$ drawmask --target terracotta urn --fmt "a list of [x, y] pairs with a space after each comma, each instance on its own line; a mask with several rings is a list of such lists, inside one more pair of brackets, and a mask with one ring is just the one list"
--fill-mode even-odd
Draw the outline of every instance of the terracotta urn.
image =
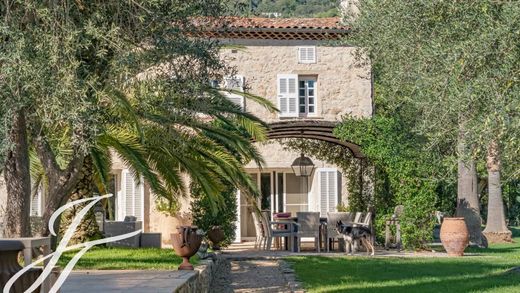
[[194, 270], [193, 265], [189, 262], [189, 258], [195, 254], [198, 250], [201, 244], [202, 239], [202, 235], [197, 234], [197, 226], [181, 226], [177, 228], [177, 232], [171, 234], [172, 245], [177, 255], [183, 258], [183, 263], [179, 266], [178, 270]]
[[220, 248], [219, 243], [226, 238], [223, 231], [221, 227], [219, 226], [213, 226], [207, 233], [209, 239], [212, 243], [212, 246], [213, 250], [220, 250]]
[[469, 245], [469, 234], [464, 218], [459, 217], [457, 218], [444, 218], [443, 222], [441, 227], [440, 234], [441, 241], [443, 245], [449, 256], [463, 256], [465, 248]]

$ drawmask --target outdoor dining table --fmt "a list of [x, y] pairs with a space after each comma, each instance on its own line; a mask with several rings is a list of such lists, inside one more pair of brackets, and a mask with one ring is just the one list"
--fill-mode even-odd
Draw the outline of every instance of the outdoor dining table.
[[[292, 227], [294, 233], [297, 234], [298, 230], [298, 225], [292, 225], [292, 223], [297, 223], [299, 218], [295, 217], [273, 217], [274, 221], [279, 222], [285, 222]], [[284, 237], [284, 245], [285, 250], [289, 250], [293, 252], [297, 252], [298, 250], [298, 243], [297, 238], [295, 235], [291, 242], [293, 247], [291, 248], [288, 247], [289, 243], [288, 238], [290, 237]], [[323, 232], [326, 228], [323, 227], [327, 224], [327, 217], [320, 217], [320, 238], [319, 242], [321, 246], [321, 244], [323, 239]]]

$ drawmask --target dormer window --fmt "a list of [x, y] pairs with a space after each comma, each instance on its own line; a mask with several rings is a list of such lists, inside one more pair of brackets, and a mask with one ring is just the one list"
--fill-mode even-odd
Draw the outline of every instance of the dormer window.
[[308, 47], [299, 47], [298, 50], [298, 62], [301, 64], [307, 64], [316, 63], [316, 47], [314, 46], [310, 46]]

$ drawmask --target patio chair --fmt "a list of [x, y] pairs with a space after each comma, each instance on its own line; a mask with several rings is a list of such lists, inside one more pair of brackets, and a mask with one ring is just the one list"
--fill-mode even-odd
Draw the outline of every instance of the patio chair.
[[[354, 226], [361, 226], [370, 229], [372, 236], [370, 240], [370, 242], [373, 246], [374, 244], [375, 237], [372, 223], [372, 214], [371, 212], [367, 212], [364, 217], [363, 220], [355, 221], [353, 223]], [[358, 245], [362, 243], [357, 243], [357, 246], [360, 246]]]
[[326, 232], [325, 236], [326, 242], [326, 250], [328, 253], [335, 240], [343, 239], [342, 235], [337, 231], [336, 225], [339, 220], [344, 224], [348, 224], [353, 222], [353, 214], [350, 212], [327, 212], [327, 220], [325, 232]]
[[[274, 238], [279, 237], [287, 237], [289, 240], [289, 248], [292, 247], [292, 239], [294, 238], [295, 234], [293, 226], [294, 223], [289, 222], [285, 222], [269, 221], [269, 213], [262, 212], [262, 226], [265, 232], [266, 241], [265, 242], [265, 250], [271, 250], [272, 243]], [[288, 227], [286, 228], [279, 228], [281, 227]]]
[[258, 214], [254, 211], [251, 212], [251, 213], [255, 228], [256, 237], [255, 240], [254, 248], [256, 249], [260, 249], [262, 248], [262, 244], [266, 239], [264, 229], [263, 229], [261, 221]]
[[300, 252], [301, 242], [301, 237], [310, 237], [315, 238], [315, 246], [318, 253], [320, 252], [320, 236], [319, 238], [320, 232], [320, 212], [297, 212], [297, 219], [298, 231], [296, 236], [298, 241], [297, 246], [297, 251]]
[[360, 223], [362, 218], [363, 218], [363, 213], [361, 212], [356, 212], [355, 215], [353, 222], [354, 223]]

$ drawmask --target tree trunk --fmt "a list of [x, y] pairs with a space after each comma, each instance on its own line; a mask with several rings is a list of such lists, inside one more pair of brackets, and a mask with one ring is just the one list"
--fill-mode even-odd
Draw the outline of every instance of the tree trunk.
[[458, 185], [457, 200], [456, 217], [464, 217], [470, 236], [470, 244], [482, 247], [488, 246], [487, 245], [484, 240], [481, 229], [482, 221], [480, 214], [480, 207], [478, 195], [477, 178], [475, 163], [472, 159], [463, 159], [467, 151], [466, 142], [464, 138], [463, 128], [459, 133], [458, 152], [459, 159], [458, 162]]
[[[93, 196], [93, 180], [94, 168], [91, 156], [86, 156], [82, 167], [79, 181], [70, 197], [69, 201], [77, 200]], [[75, 233], [71, 239], [69, 245], [80, 243], [101, 238], [102, 236], [97, 223], [93, 209], [91, 209], [82, 220]], [[73, 207], [63, 213], [60, 229], [60, 236], [68, 229], [74, 218], [81, 209], [85, 207], [88, 203], [83, 203]]]
[[500, 160], [499, 147], [496, 141], [494, 141], [489, 144], [487, 155], [488, 187], [488, 216], [485, 230], [483, 232], [487, 239], [488, 243], [495, 243], [512, 242], [512, 232], [508, 229], [506, 224], [504, 206], [501, 189], [500, 174]]
[[7, 203], [5, 213], [4, 237], [27, 237], [31, 235], [30, 224], [30, 215], [31, 187], [29, 167], [29, 158], [27, 138], [27, 130], [24, 110], [20, 110], [14, 115], [13, 124], [9, 132], [9, 138], [13, 146], [7, 153], [4, 171], [4, 175], [7, 192]]
[[[42, 217], [42, 226], [39, 232], [40, 235], [47, 236], [50, 234], [49, 220], [54, 212], [68, 201], [70, 196], [74, 190], [79, 180], [85, 155], [80, 152], [76, 149], [74, 149], [71, 160], [65, 169], [61, 169], [56, 161], [56, 157], [49, 143], [47, 142], [43, 127], [36, 121], [32, 121], [35, 125], [31, 128], [33, 132], [32, 138], [36, 152], [43, 166], [48, 182], [48, 187], [45, 198], [45, 202]], [[60, 216], [54, 224], [54, 231], [59, 233], [59, 228]], [[53, 237], [53, 248], [56, 240], [55, 237]]]

